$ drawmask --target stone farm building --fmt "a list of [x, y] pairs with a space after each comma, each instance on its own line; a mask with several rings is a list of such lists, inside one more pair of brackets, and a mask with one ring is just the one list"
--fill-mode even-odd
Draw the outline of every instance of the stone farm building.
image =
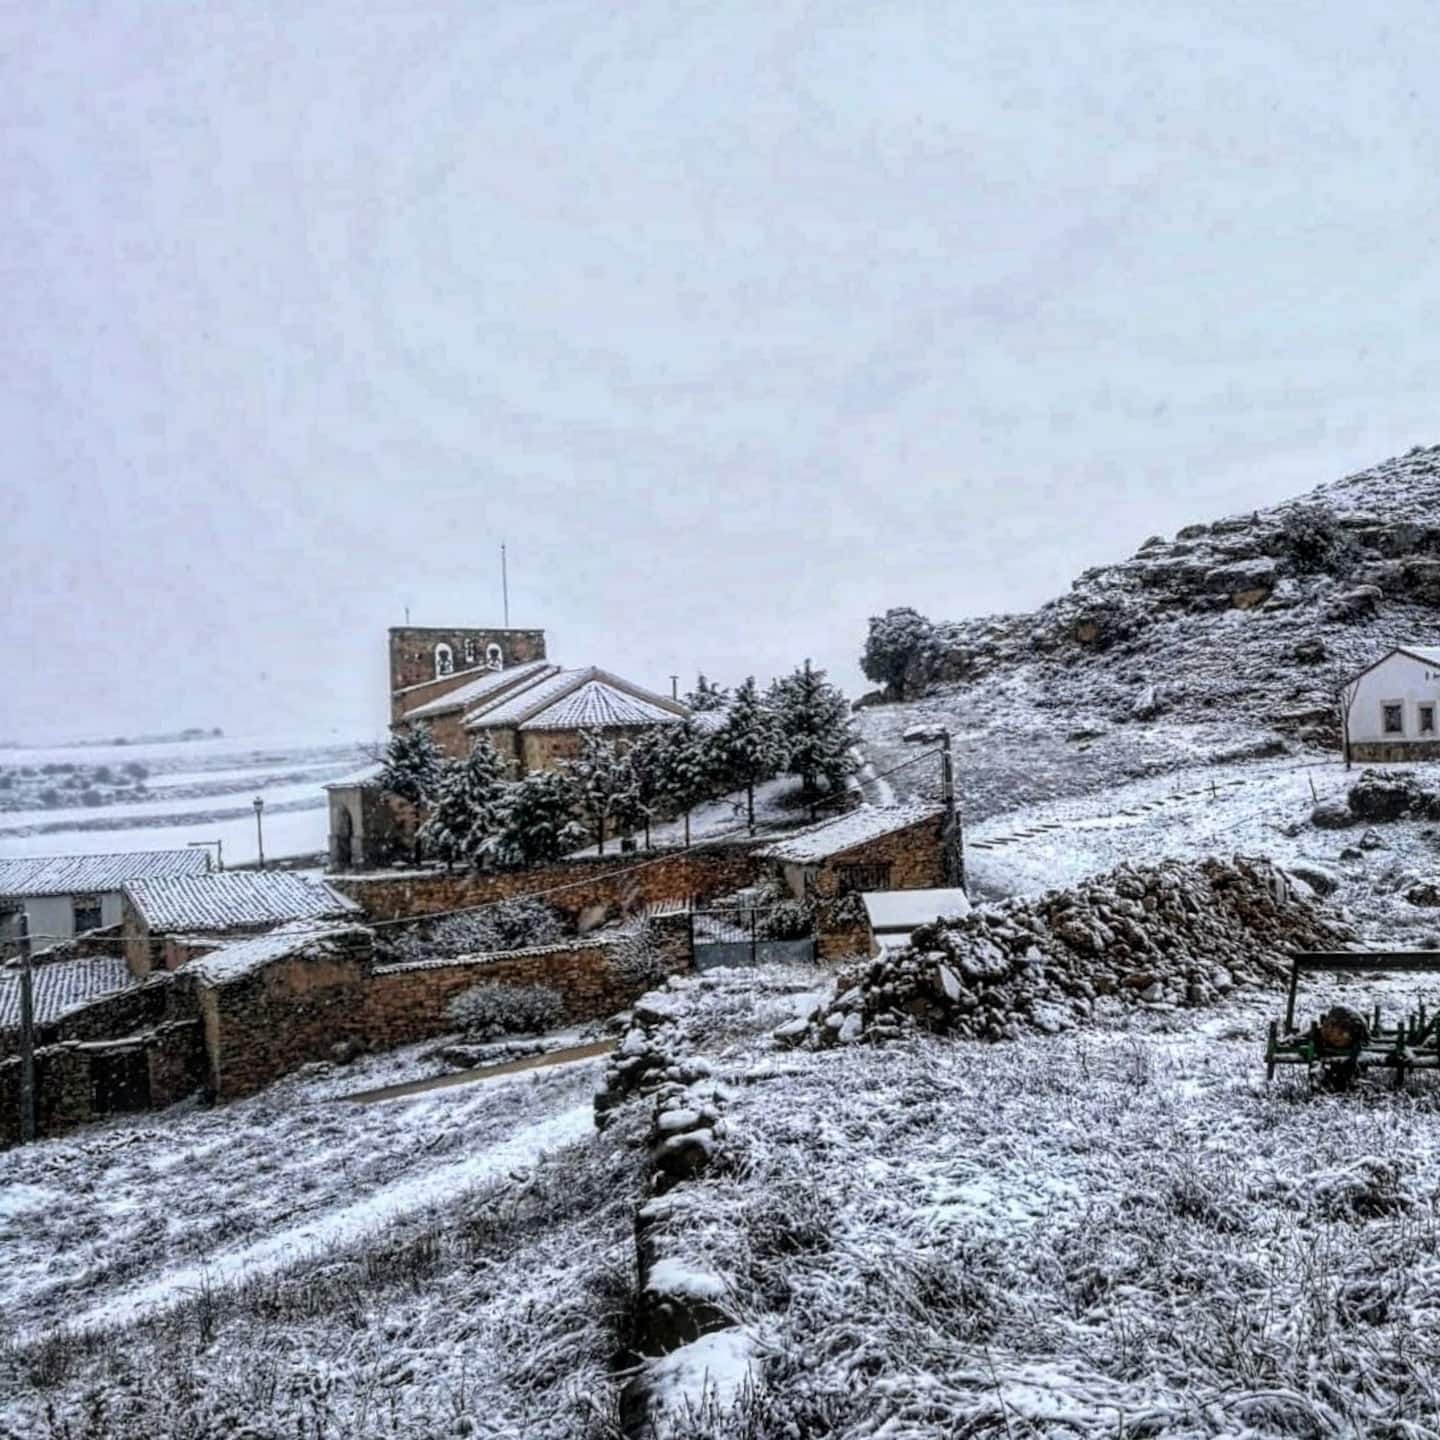
[[136, 882], [125, 888], [122, 912], [123, 951], [131, 973], [140, 978], [159, 968], [174, 970], [196, 954], [213, 949], [218, 939], [268, 932], [288, 922], [354, 921], [359, 906], [324, 883], [287, 872], [234, 872]]
[[1342, 695], [1344, 739], [1349, 759], [1365, 762], [1410, 761], [1440, 758], [1440, 647], [1404, 646], [1391, 650], [1349, 681]]
[[788, 889], [795, 898], [817, 897], [827, 899], [875, 891], [936, 889], [946, 886], [943, 843], [946, 817], [944, 807], [914, 802], [887, 806], [862, 806], [837, 818], [807, 828], [758, 850], [758, 856], [777, 864]]
[[204, 876], [210, 869], [208, 854], [201, 848], [110, 854], [35, 857], [0, 860], [0, 950], [17, 937], [22, 913], [37, 951], [91, 930], [117, 925], [121, 920], [122, 892], [127, 883], [147, 879]]

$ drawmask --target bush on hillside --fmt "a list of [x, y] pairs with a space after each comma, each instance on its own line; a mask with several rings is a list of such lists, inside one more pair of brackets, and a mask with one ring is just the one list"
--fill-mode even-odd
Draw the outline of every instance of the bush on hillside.
[[1347, 574], [1357, 561], [1358, 555], [1354, 541], [1341, 527], [1333, 511], [1327, 505], [1314, 504], [1296, 506], [1285, 512], [1280, 521], [1280, 538], [1283, 552], [1300, 573]]

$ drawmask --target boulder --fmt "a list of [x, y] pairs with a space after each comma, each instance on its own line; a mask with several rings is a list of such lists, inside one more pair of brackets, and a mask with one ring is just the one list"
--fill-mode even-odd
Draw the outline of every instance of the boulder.
[[1422, 881], [1411, 886], [1405, 893], [1406, 900], [1412, 905], [1429, 908], [1440, 907], [1440, 885], [1433, 881]]
[[1327, 896], [1333, 893], [1341, 885], [1340, 877], [1324, 867], [1309, 861], [1302, 860], [1291, 864], [1287, 867], [1290, 874], [1302, 880], [1312, 888], [1318, 895]]
[[1381, 590], [1375, 585], [1359, 585], [1331, 596], [1323, 617], [1332, 622], [1342, 622], [1366, 619], [1374, 615], [1384, 597]]
[[1435, 799], [1408, 771], [1389, 772], [1365, 769], [1348, 792], [1348, 808], [1359, 821], [1388, 823], [1410, 814], [1425, 814]]
[[1341, 829], [1357, 824], [1357, 818], [1346, 805], [1336, 802], [1322, 802], [1313, 808], [1310, 818], [1313, 826], [1323, 829]]
[[1375, 851], [1388, 848], [1379, 833], [1373, 829], [1365, 829], [1358, 842], [1361, 851]]
[[1267, 599], [1277, 579], [1278, 563], [1273, 556], [1259, 556], [1232, 561], [1208, 570], [1203, 577], [1204, 588], [1213, 594], [1226, 594], [1235, 608], [1245, 609], [1252, 608]]

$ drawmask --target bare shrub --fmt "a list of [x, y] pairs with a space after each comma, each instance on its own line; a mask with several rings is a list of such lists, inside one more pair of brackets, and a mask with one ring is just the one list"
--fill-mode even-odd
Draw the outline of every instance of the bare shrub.
[[569, 934], [565, 918], [545, 902], [522, 897], [480, 910], [450, 916], [400, 932], [389, 939], [389, 948], [396, 958], [403, 961], [426, 960], [505, 951], [557, 943]]
[[447, 1016], [472, 1038], [487, 1040], [507, 1035], [541, 1033], [559, 1026], [565, 1017], [565, 1005], [560, 995], [549, 987], [537, 984], [518, 985], [486, 982], [475, 986], [455, 997], [447, 1007]]

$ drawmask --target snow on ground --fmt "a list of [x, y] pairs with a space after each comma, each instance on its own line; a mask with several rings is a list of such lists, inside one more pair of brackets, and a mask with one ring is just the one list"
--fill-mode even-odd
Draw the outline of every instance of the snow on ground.
[[11, 1338], [53, 1325], [132, 1313], [146, 1302], [185, 1290], [203, 1270], [218, 1280], [300, 1259], [305, 1248], [349, 1240], [390, 1215], [431, 1203], [536, 1157], [543, 1148], [581, 1138], [596, 1068], [593, 1064], [533, 1072], [366, 1107], [323, 1097], [333, 1070], [291, 1077], [250, 1100], [217, 1109], [143, 1116], [88, 1128], [71, 1136], [0, 1154], [0, 1190], [14, 1185], [52, 1191], [51, 1199], [0, 1234], [0, 1306]]
[[[1064, 1037], [992, 1044], [919, 1038], [890, 1045], [777, 1053], [760, 1025], [736, 1032], [739, 993], [757, 1002], [765, 976], [707, 975], [679, 1008], [683, 1052], [707, 1055], [726, 1094], [727, 1140], [705, 1179], [670, 1191], [653, 1244], [680, 1263], [724, 1280], [728, 1336], [762, 1337], [754, 1396], [740, 1398], [736, 1414], [672, 1428], [681, 1436], [828, 1435], [847, 1437], [1005, 1436], [1007, 1440], [1218, 1437], [1433, 1436], [1440, 1413], [1440, 1235], [1433, 1222], [1440, 1152], [1430, 1141], [1440, 1096], [1434, 1077], [1413, 1079], [1404, 1093], [1371, 1081], [1347, 1096], [1311, 1089], [1299, 1073], [1265, 1083], [1260, 1038], [1279, 996], [1243, 997], [1212, 1010], [1148, 1014]], [[717, 1014], [726, 1020], [725, 1044], [711, 1044]]]
[[0, 771], [53, 764], [121, 767], [135, 761], [150, 771], [145, 788], [133, 799], [97, 806], [0, 812], [0, 857], [71, 853], [121, 852], [182, 847], [192, 842], [222, 840], [226, 863], [243, 863], [256, 858], [257, 843], [253, 796], [266, 800], [263, 827], [266, 858], [317, 853], [328, 848], [328, 819], [324, 785], [357, 769], [370, 752], [369, 745], [256, 740], [239, 737], [188, 742], [0, 750]]
[[1286, 757], [1179, 771], [1121, 784], [1099, 795], [1034, 804], [966, 826], [966, 865], [968, 886], [978, 900], [1066, 886], [1123, 862], [1242, 853], [1267, 855], [1283, 866], [1311, 863], [1331, 873], [1340, 884], [1334, 899], [1351, 911], [1366, 938], [1379, 942], [1440, 948], [1440, 912], [1407, 903], [1402, 892], [1415, 879], [1440, 877], [1440, 846], [1435, 825], [1409, 820], [1373, 827], [1380, 848], [1362, 850], [1358, 843], [1366, 827], [1324, 831], [1308, 823], [1317, 800], [1343, 802], [1361, 767], [1347, 771], [1340, 760], [1304, 761]]

